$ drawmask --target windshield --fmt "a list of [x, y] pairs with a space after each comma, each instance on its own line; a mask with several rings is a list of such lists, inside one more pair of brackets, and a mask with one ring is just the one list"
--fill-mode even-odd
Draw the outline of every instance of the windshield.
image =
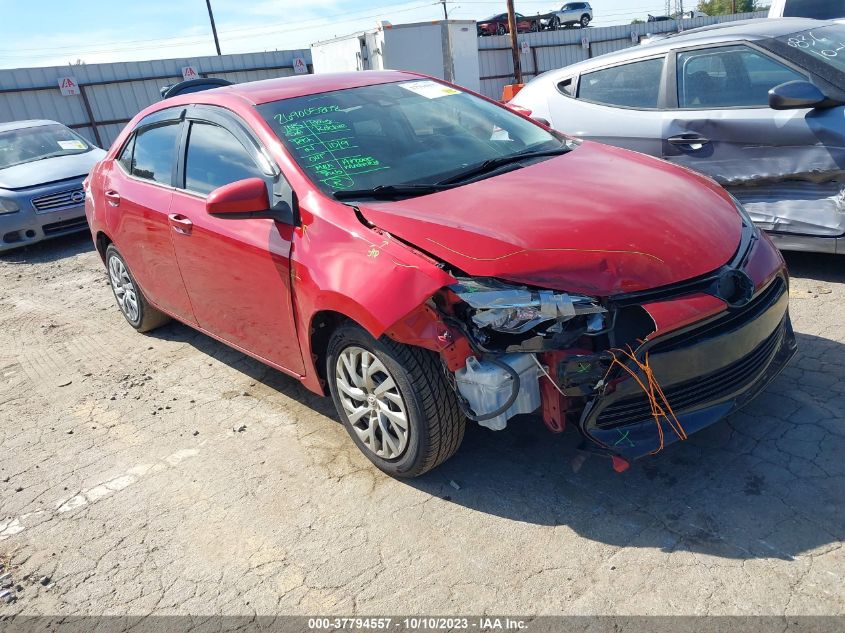
[[57, 124], [48, 124], [39, 126], [4, 131], [0, 131], [0, 169], [57, 156], [83, 153], [89, 151], [92, 147], [81, 137], [63, 125]]
[[814, 60], [841, 72], [845, 72], [845, 25], [839, 24], [830, 24], [825, 26], [774, 38], [779, 42], [788, 46], [798, 53], [802, 53]]
[[334, 91], [273, 102], [257, 107], [299, 165], [319, 189], [329, 194], [346, 190], [439, 182], [486, 161], [527, 151], [552, 150], [563, 146], [562, 139], [506, 109], [459, 90], [431, 80], [415, 80]]

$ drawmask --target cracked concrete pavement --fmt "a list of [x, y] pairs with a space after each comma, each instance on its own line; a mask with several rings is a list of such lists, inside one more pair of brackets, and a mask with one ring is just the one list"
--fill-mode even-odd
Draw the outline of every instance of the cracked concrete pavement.
[[0, 617], [9, 614], [559, 614], [845, 614], [845, 326], [845, 258], [793, 254], [788, 257], [793, 276], [791, 309], [801, 351], [784, 373], [746, 410], [618, 476], [603, 459], [590, 458], [576, 475], [571, 468], [578, 434], [551, 435], [537, 420], [518, 420], [498, 434], [471, 425], [459, 454], [434, 472], [413, 482], [392, 480], [371, 467], [337, 422], [329, 400], [314, 396], [286, 377], [180, 324], [171, 324], [146, 336], [135, 333], [118, 313], [99, 259], [84, 234], [0, 256], [0, 583], [9, 584], [13, 602], [0, 599]]

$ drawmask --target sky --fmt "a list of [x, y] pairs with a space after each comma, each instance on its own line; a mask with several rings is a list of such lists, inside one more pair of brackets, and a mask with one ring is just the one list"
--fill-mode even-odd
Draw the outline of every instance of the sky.
[[[0, 0], [0, 68], [64, 65], [77, 62], [94, 63], [214, 55], [215, 51], [205, 0]], [[429, 0], [211, 0], [223, 54], [307, 48], [311, 43], [371, 28], [382, 19], [395, 24], [442, 19], [442, 3]], [[591, 0], [595, 26], [630, 23], [632, 19], [665, 13], [665, 0]], [[506, 1], [456, 0], [445, 3], [451, 19], [482, 19], [505, 11]], [[516, 0], [516, 11], [526, 15], [546, 12], [559, 7], [565, 0]], [[684, 9], [694, 9], [696, 0], [686, 0]]]

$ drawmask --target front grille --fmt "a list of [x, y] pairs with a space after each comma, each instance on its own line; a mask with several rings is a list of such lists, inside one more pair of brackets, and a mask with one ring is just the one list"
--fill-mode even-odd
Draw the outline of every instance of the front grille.
[[84, 191], [81, 186], [75, 188], [66, 190], [37, 197], [32, 199], [32, 203], [38, 213], [46, 213], [79, 206], [84, 203]]
[[[782, 322], [758, 347], [746, 356], [714, 373], [673, 385], [663, 391], [667, 400], [676, 413], [692, 409], [700, 405], [717, 400], [721, 397], [732, 394], [747, 386], [762, 369], [777, 347], [782, 337], [783, 327]], [[601, 411], [596, 421], [597, 426], [606, 429], [642, 421], [652, 418], [651, 406], [647, 397], [643, 393], [619, 400]]]
[[650, 354], [658, 354], [681, 348], [688, 347], [705, 338], [710, 338], [737, 330], [756, 319], [770, 308], [781, 296], [786, 290], [786, 281], [781, 277], [777, 277], [762, 291], [743, 307], [728, 311], [726, 314], [705, 325], [657, 343], [649, 349]]
[[77, 229], [81, 229], [87, 227], [87, 221], [85, 216], [47, 224], [43, 225], [42, 229], [45, 235], [50, 235], [72, 230]]

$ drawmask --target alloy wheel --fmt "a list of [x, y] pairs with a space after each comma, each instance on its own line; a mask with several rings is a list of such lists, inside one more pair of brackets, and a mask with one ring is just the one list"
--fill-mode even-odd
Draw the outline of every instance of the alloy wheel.
[[390, 460], [399, 458], [408, 446], [409, 424], [407, 410], [397, 385], [387, 368], [374, 354], [360, 347], [351, 346], [344, 349], [336, 360], [335, 377], [339, 398], [351, 426], [366, 448], [382, 459]]
[[138, 321], [140, 313], [137, 290], [122, 260], [118, 257], [112, 256], [109, 260], [108, 268], [111, 285], [120, 308], [123, 313], [130, 322], [134, 323]]

